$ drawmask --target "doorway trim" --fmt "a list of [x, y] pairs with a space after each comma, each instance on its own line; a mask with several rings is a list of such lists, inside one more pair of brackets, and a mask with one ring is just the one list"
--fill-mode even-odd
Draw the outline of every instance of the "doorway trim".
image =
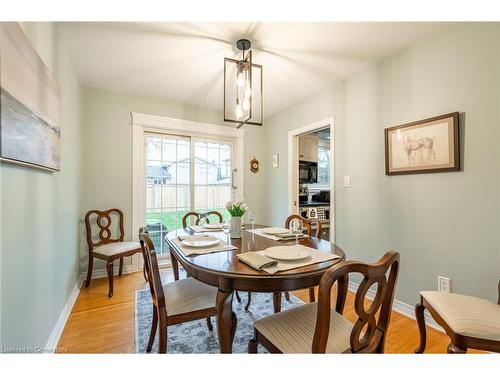
[[[212, 124], [134, 112], [130, 112], [131, 117], [132, 139], [133, 146], [132, 157], [132, 239], [138, 232], [139, 228], [145, 225], [145, 218], [143, 214], [145, 211], [146, 199], [144, 186], [145, 176], [145, 149], [144, 145], [145, 139], [145, 133], [152, 132], [158, 132], [176, 135], [192, 136], [204, 138], [215, 138], [232, 140], [236, 149], [234, 153], [234, 167], [236, 187], [236, 199], [243, 199], [244, 195], [244, 138], [245, 130], [221, 125]], [[132, 272], [140, 271], [143, 268], [138, 253], [132, 257]]]
[[330, 208], [330, 212], [333, 213], [333, 220], [330, 218], [330, 241], [335, 243], [335, 223], [336, 219], [335, 208], [335, 191], [334, 187], [335, 177], [335, 148], [334, 115], [293, 130], [288, 132], [288, 214], [298, 214], [298, 184], [294, 182], [298, 181], [298, 136], [306, 134], [329, 126], [331, 135], [330, 138], [330, 153], [331, 157], [330, 168], [330, 189], [333, 193], [331, 193]]

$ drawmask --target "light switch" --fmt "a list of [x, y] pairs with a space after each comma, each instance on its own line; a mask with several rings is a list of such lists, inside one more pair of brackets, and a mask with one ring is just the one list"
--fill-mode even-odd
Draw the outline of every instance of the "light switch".
[[349, 175], [345, 175], [344, 178], [344, 187], [348, 188], [351, 187], [351, 176]]

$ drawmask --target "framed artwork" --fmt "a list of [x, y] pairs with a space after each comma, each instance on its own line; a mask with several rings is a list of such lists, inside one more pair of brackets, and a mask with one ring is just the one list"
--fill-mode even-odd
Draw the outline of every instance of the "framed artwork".
[[60, 91], [57, 84], [18, 24], [14, 22], [0, 22], [0, 131], [0, 159], [4, 161], [56, 171], [60, 171]]
[[386, 175], [425, 173], [456, 171], [460, 171], [459, 138], [459, 112], [452, 113], [385, 129], [385, 153]]

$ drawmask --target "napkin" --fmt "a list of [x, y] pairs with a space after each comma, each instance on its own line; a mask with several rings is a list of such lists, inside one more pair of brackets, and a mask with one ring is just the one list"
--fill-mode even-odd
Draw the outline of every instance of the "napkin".
[[238, 260], [246, 264], [255, 269], [260, 271], [267, 267], [276, 266], [278, 262], [263, 255], [259, 254], [255, 252], [245, 252], [247, 253], [237, 254]]
[[[274, 236], [279, 238], [282, 239], [294, 239], [296, 235], [291, 232], [287, 232], [289, 233], [285, 233], [275, 234]], [[299, 238], [303, 238], [304, 236], [304, 234], [301, 234], [297, 237]]]

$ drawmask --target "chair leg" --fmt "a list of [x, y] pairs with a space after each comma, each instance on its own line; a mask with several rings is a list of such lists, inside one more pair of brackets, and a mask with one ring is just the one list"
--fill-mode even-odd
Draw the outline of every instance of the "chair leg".
[[91, 280], [92, 273], [93, 267], [93, 257], [90, 253], [88, 263], [88, 270], [86, 279], [85, 284], [85, 288], [89, 287]]
[[167, 326], [166, 315], [165, 311], [160, 310], [158, 319], [159, 321], [159, 339], [158, 352], [161, 353], [166, 353], [167, 351]]
[[251, 292], [248, 292], [247, 295], [247, 302], [244, 308], [246, 312], [249, 308], [251, 303], [251, 294], [252, 296]]
[[257, 353], [258, 343], [258, 333], [256, 329], [254, 327], [254, 337], [249, 341], [248, 346], [248, 353], [251, 354], [255, 354]]
[[310, 288], [309, 289], [309, 301], [311, 302], [315, 302], [315, 291], [314, 287]]
[[109, 284], [109, 288], [108, 297], [110, 297], [110, 299], [113, 295], [113, 261], [108, 261], [106, 266], [107, 270], [108, 280]]
[[285, 292], [285, 297], [286, 301], [290, 301], [290, 296], [289, 292]]
[[426, 329], [424, 312], [425, 308], [421, 303], [418, 303], [415, 307], [415, 313], [418, 326], [419, 330], [420, 339], [420, 343], [419, 347], [415, 350], [415, 353], [419, 354], [424, 352], [426, 345]]
[[153, 306], [153, 314], [150, 334], [147, 346], [146, 352], [151, 352], [155, 337], [158, 326], [158, 319], [157, 310], [155, 306]]
[[208, 326], [209, 331], [213, 331], [213, 326], [211, 320], [211, 318], [209, 317], [206, 318], [207, 324], [207, 328]]
[[452, 343], [450, 343], [447, 349], [447, 353], [450, 354], [465, 354], [467, 351], [466, 347], [465, 349], [463, 349], [461, 348]]
[[235, 291], [235, 295], [238, 302], [239, 303], [241, 303], [241, 299], [239, 295], [238, 291]]
[[279, 313], [281, 310], [281, 292], [276, 292], [274, 293], [273, 294], [273, 305], [274, 313]]
[[119, 266], [119, 276], [122, 276], [123, 272], [123, 264], [124, 260], [123, 259], [125, 258], [121, 257], [120, 259]]

